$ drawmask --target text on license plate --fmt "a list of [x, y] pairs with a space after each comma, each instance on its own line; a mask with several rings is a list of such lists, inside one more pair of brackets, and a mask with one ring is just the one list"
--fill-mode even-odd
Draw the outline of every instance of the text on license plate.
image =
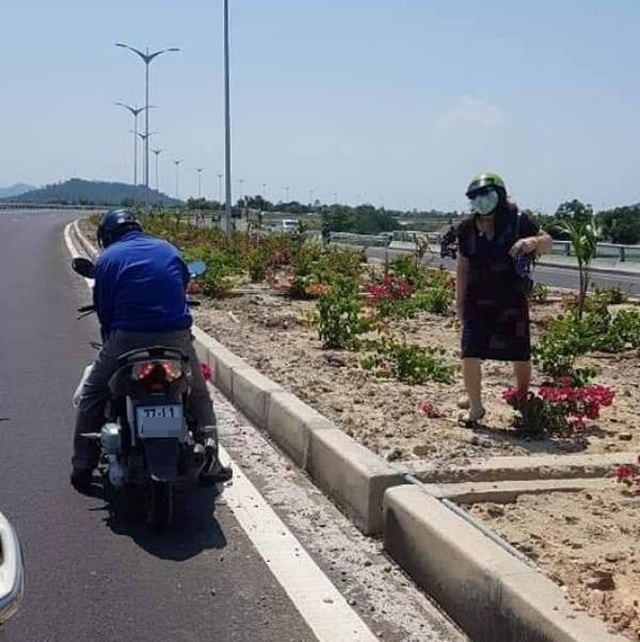
[[136, 408], [136, 415], [138, 431], [139, 436], [143, 438], [178, 437], [181, 435], [183, 427], [183, 409], [181, 404], [172, 404], [170, 405], [148, 406], [143, 406]]

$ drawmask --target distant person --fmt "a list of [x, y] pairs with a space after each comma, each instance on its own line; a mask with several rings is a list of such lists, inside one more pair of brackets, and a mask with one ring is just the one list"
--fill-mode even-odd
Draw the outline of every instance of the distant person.
[[321, 232], [323, 243], [326, 247], [330, 244], [331, 236], [331, 231], [329, 223], [327, 221], [323, 221], [321, 228]]
[[519, 390], [528, 391], [532, 375], [529, 312], [527, 294], [527, 281], [521, 268], [536, 255], [551, 252], [553, 239], [527, 216], [519, 211], [517, 205], [508, 199], [504, 181], [497, 174], [483, 173], [473, 178], [466, 191], [472, 213], [458, 228], [458, 246], [456, 292], [457, 315], [462, 324], [461, 348], [464, 385], [468, 399], [468, 413], [460, 421], [465, 427], [472, 427], [486, 415], [481, 393], [481, 362], [486, 359], [513, 362], [516, 385]]

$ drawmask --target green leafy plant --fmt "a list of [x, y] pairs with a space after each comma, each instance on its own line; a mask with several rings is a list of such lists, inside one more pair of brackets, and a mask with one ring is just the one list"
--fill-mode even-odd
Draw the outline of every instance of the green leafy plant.
[[578, 301], [578, 317], [581, 318], [583, 313], [591, 276], [591, 261], [595, 256], [598, 236], [594, 218], [591, 216], [586, 219], [563, 220], [560, 224], [560, 228], [569, 236], [575, 257], [578, 263], [579, 280]]
[[390, 336], [385, 336], [378, 340], [370, 342], [367, 346], [373, 353], [364, 357], [360, 361], [362, 369], [374, 371], [377, 376], [396, 379], [414, 385], [433, 381], [448, 384], [453, 383], [454, 367], [443, 358], [444, 350], [430, 347], [424, 347], [398, 340]]
[[359, 345], [359, 336], [371, 328], [371, 322], [363, 316], [363, 304], [359, 295], [359, 285], [358, 281], [339, 276], [331, 285], [327, 292], [319, 296], [316, 306], [316, 325], [323, 349], [357, 349]]
[[536, 303], [546, 303], [548, 299], [548, 287], [542, 283], [538, 282], [534, 284], [534, 285], [529, 295], [530, 300]]

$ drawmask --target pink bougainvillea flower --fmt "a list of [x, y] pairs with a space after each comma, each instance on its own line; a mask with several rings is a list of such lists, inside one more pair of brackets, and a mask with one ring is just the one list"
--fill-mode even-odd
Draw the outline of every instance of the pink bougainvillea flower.
[[428, 401], [423, 401], [418, 404], [418, 408], [419, 412], [429, 418], [440, 418], [444, 416], [444, 412], [432, 403]]
[[205, 381], [210, 381], [212, 378], [212, 373], [213, 375], [212, 368], [206, 363], [200, 362], [200, 369]]

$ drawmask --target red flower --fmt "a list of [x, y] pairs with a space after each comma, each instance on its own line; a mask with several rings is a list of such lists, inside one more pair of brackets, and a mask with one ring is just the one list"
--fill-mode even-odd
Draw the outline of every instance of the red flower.
[[205, 380], [206, 381], [210, 381], [212, 378], [212, 373], [213, 375], [212, 368], [206, 363], [200, 362], [200, 370]]
[[418, 404], [418, 408], [419, 412], [429, 418], [440, 418], [444, 416], [444, 412], [436, 407], [435, 405], [427, 401], [423, 401]]

